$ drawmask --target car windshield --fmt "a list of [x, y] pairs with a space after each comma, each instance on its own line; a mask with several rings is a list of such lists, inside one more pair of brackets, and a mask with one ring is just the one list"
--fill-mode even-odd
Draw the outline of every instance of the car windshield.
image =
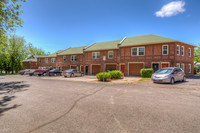
[[66, 70], [66, 72], [70, 72], [74, 70], [72, 69], [68, 69], [70, 70]]
[[160, 74], [164, 74], [171, 73], [173, 69], [160, 69], [162, 70], [158, 70], [156, 73]]

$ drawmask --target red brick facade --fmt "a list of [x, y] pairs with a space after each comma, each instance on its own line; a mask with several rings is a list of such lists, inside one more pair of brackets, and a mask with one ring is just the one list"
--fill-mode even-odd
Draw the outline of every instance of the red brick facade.
[[[178, 42], [161, 43], [153, 44], [146, 44], [134, 46], [119, 46], [118, 49], [101, 50], [91, 51], [85, 51], [84, 50], [82, 54], [75, 54], [76, 56], [76, 61], [71, 61], [71, 56], [73, 55], [57, 55], [56, 60], [57, 58], [56, 63], [51, 63], [51, 59], [49, 56], [49, 63], [45, 63], [45, 58], [38, 58], [37, 61], [38, 67], [49, 67], [51, 66], [55, 68], [59, 68], [63, 70], [72, 69], [78, 69], [86, 73], [87, 74], [95, 74], [102, 71], [112, 69], [121, 70], [125, 75], [136, 76], [140, 75], [139, 71], [140, 71], [141, 68], [149, 68], [158, 67], [158, 69], [162, 68], [163, 67], [176, 67], [179, 63], [182, 68], [184, 64], [184, 70], [187, 75], [190, 75], [194, 73], [194, 66], [193, 62], [194, 58], [194, 46], [180, 42], [176, 41]], [[140, 47], [144, 47], [145, 48], [144, 53], [144, 55], [140, 56], [132, 56], [131, 53], [131, 49], [135, 47], [136, 48]], [[92, 57], [92, 53], [95, 52], [100, 52], [100, 58], [98, 59], [93, 59]], [[167, 45], [168, 47], [168, 53], [165, 55], [163, 55], [163, 45]], [[111, 59], [108, 58], [108, 51], [113, 51], [113, 58]], [[180, 55], [177, 55], [177, 45], [181, 46], [180, 47], [180, 52], [179, 50]], [[184, 54], [182, 57], [182, 46], [184, 46]], [[191, 56], [189, 56], [189, 49], [191, 49]], [[66, 60], [64, 61], [62, 56], [66, 56]], [[104, 56], [106, 57], [105, 61], [103, 61]]]

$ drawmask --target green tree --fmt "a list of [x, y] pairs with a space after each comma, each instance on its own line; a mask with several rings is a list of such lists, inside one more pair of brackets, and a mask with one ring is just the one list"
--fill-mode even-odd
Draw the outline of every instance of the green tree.
[[28, 58], [32, 58], [36, 55], [44, 55], [48, 53], [45, 53], [45, 51], [39, 48], [33, 46], [32, 43], [29, 43], [28, 45], [29, 53]]
[[194, 55], [194, 61], [200, 62], [200, 43], [199, 46], [195, 49], [194, 53], [195, 57]]

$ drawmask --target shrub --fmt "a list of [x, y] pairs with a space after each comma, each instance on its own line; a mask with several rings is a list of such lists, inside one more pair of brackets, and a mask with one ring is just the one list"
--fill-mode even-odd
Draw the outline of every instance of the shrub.
[[97, 74], [96, 75], [96, 76], [99, 81], [104, 81], [102, 80], [107, 81], [109, 79], [111, 79], [111, 76], [109, 72], [102, 72]]
[[109, 72], [111, 76], [111, 79], [119, 79], [123, 77], [121, 76], [123, 76], [121, 71], [115, 70], [113, 71], [111, 71]]
[[151, 78], [151, 77], [154, 72], [152, 68], [144, 68], [140, 70], [140, 73], [143, 78]]

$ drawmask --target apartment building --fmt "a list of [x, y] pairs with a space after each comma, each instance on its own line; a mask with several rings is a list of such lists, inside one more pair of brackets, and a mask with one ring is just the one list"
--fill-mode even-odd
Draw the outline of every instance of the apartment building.
[[187, 75], [192, 75], [194, 72], [194, 46], [177, 40], [163, 37], [154, 35], [147, 35], [143, 36], [131, 37], [126, 38], [126, 37], [121, 40], [112, 41], [95, 43], [91, 45], [87, 46], [70, 48], [65, 50], [59, 51], [51, 55], [37, 57], [38, 68], [39, 67], [45, 66], [57, 68], [64, 70], [71, 69], [78, 69], [86, 74], [94, 75], [100, 72], [108, 70], [118, 70], [122, 71], [125, 75], [130, 76], [139, 76], [141, 68], [153, 68], [155, 71], [162, 68], [167, 67], [180, 67], [184, 70]]

